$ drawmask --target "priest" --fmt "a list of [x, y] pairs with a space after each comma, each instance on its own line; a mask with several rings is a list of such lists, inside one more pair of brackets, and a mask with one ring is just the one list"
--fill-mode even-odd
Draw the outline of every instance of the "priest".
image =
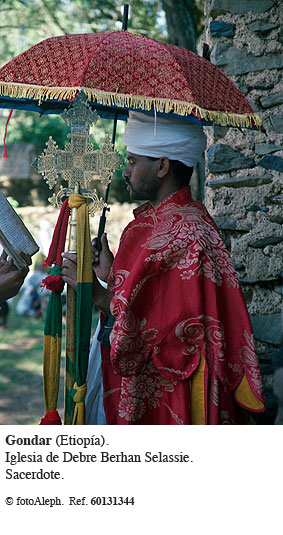
[[[261, 381], [250, 322], [243, 296], [233, 265], [215, 224], [203, 204], [192, 199], [189, 184], [193, 169], [205, 150], [206, 138], [200, 126], [177, 119], [151, 116], [141, 112], [130, 112], [124, 136], [128, 162], [123, 173], [132, 200], [146, 201], [134, 211], [134, 220], [123, 230], [118, 251], [113, 262], [105, 236], [102, 238], [102, 253], [94, 252], [94, 303], [102, 312], [102, 327], [99, 337], [101, 344], [104, 406], [107, 424], [115, 425], [173, 425], [240, 424], [249, 423], [249, 414], [265, 410]], [[76, 288], [76, 257], [64, 252], [63, 279]], [[96, 276], [108, 282], [107, 289], [101, 285]]]

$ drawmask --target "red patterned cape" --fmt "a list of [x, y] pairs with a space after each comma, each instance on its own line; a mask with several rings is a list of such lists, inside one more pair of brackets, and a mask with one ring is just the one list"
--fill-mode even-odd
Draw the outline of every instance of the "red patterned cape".
[[104, 388], [104, 405], [108, 424], [237, 424], [246, 422], [245, 415], [247, 409], [255, 412], [265, 410], [260, 375], [253, 342], [252, 329], [243, 297], [231, 260], [215, 224], [202, 204], [191, 200], [190, 188], [185, 188], [170, 196], [154, 208], [148, 202], [134, 211], [135, 219], [124, 230], [109, 280], [108, 288], [115, 293], [111, 303], [111, 310], [116, 319], [111, 336], [111, 349], [102, 346], [102, 364]]

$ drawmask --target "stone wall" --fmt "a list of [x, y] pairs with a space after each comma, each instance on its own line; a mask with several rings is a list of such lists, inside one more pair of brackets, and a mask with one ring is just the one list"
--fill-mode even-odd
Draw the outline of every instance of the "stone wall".
[[273, 362], [282, 342], [282, 312], [283, 240], [282, 181], [283, 159], [282, 133], [283, 129], [283, 84], [282, 77], [283, 57], [282, 49], [283, 29], [279, 22], [283, 20], [283, 4], [281, 0], [206, 0], [206, 27], [204, 41], [209, 44], [212, 62], [231, 78], [250, 103], [257, 114], [262, 118], [267, 134], [250, 131], [216, 127], [208, 128], [207, 175], [205, 204], [219, 226], [239, 276], [252, 322], [263, 378], [268, 411], [259, 423], [273, 423], [276, 412], [276, 400], [272, 394]]

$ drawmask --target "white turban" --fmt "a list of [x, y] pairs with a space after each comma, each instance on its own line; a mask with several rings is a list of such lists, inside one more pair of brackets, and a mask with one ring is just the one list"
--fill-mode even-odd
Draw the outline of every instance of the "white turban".
[[123, 142], [127, 147], [128, 152], [138, 155], [160, 158], [161, 157], [166, 157], [170, 160], [177, 160], [183, 163], [189, 167], [194, 167], [199, 160], [206, 147], [206, 137], [199, 125], [184, 120], [159, 116], [155, 117], [144, 113], [130, 111], [128, 122], [126, 126], [123, 138]]

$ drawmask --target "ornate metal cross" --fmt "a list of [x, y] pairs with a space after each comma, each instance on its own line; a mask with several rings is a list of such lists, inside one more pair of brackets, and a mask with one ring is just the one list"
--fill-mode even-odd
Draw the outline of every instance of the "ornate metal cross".
[[69, 110], [64, 110], [61, 116], [66, 123], [71, 126], [71, 134], [67, 134], [71, 140], [63, 150], [58, 149], [56, 142], [50, 136], [43, 153], [32, 164], [38, 173], [42, 173], [51, 190], [57, 182], [60, 174], [68, 183], [68, 188], [61, 186], [58, 193], [53, 195], [49, 200], [54, 206], [61, 207], [62, 199], [71, 195], [79, 188], [80, 194], [92, 200], [93, 204], [89, 207], [92, 215], [97, 211], [101, 211], [106, 205], [103, 199], [98, 197], [96, 189], [89, 190], [92, 180], [98, 177], [103, 184], [108, 186], [115, 171], [123, 165], [123, 157], [114, 149], [109, 136], [106, 136], [100, 150], [95, 150], [93, 144], [89, 142], [89, 127], [97, 122], [99, 115], [89, 107], [85, 93], [80, 92]]

